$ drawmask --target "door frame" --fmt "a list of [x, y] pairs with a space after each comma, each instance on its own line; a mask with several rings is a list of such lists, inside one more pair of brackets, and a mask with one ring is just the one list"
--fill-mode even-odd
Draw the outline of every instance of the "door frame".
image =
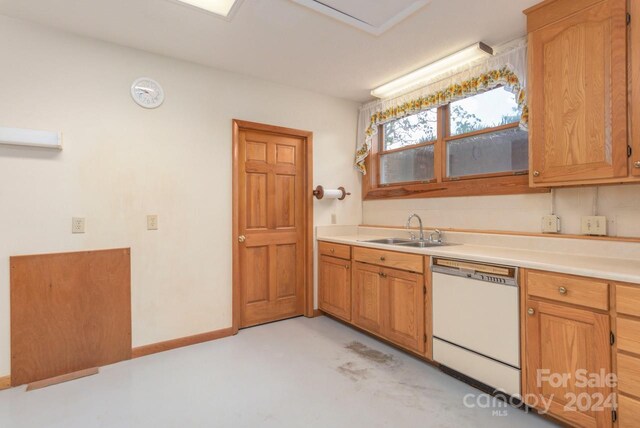
[[303, 204], [304, 216], [306, 222], [305, 233], [305, 242], [303, 246], [305, 259], [304, 288], [304, 316], [313, 318], [314, 310], [314, 274], [313, 249], [313, 132], [271, 125], [234, 119], [232, 123], [233, 128], [232, 171], [232, 269], [232, 330], [234, 335], [239, 331], [241, 306], [239, 247], [238, 239], [239, 233], [239, 197], [238, 178], [239, 164], [238, 151], [240, 130], [251, 130], [297, 137], [304, 139], [305, 154], [305, 170], [303, 187], [305, 192], [305, 203]]

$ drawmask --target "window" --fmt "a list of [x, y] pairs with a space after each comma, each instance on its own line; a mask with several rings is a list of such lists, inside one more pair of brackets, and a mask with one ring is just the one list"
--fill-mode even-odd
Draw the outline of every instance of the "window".
[[390, 122], [380, 127], [378, 146], [374, 148], [367, 162], [372, 173], [364, 182], [365, 199], [392, 197], [411, 197], [487, 194], [522, 193], [536, 191], [528, 188], [528, 133], [519, 128], [520, 114], [515, 95], [504, 88], [500, 87], [438, 108], [425, 111]]
[[384, 133], [380, 155], [380, 184], [422, 181], [431, 181], [434, 177], [434, 145], [437, 138], [437, 109], [431, 109], [393, 121], [384, 126]]

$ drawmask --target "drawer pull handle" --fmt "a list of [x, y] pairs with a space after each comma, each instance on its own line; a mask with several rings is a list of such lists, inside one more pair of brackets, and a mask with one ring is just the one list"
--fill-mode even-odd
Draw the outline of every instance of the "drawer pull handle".
[[384, 256], [380, 256], [380, 260], [383, 261], [387, 260], [386, 259], [386, 257]]
[[566, 287], [561, 286], [558, 290], [561, 295], [567, 295], [568, 291]]
[[532, 308], [528, 308], [527, 312], [529, 316], [530, 315], [531, 316], [535, 314], [535, 310]]
[[379, 272], [379, 276], [383, 278], [386, 278], [387, 276], [388, 275], [382, 272]]
[[335, 253], [335, 249], [333, 248], [331, 248], [330, 251], [330, 253], [333, 253], [331, 254]]
[[640, 168], [640, 161], [636, 161], [635, 163], [634, 161], [634, 167], [636, 168]]
[[536, 171], [533, 172], [533, 176], [535, 177], [539, 177], [540, 176], [540, 172], [536, 170]]
[[349, 265], [345, 265], [345, 269], [348, 269], [346, 270], [350, 269], [350, 266]]

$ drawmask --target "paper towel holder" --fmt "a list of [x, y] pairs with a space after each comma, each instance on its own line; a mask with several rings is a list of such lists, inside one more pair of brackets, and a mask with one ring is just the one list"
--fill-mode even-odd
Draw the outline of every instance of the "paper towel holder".
[[[313, 192], [313, 195], [319, 200], [323, 199], [325, 194], [325, 189], [320, 185], [319, 184]], [[344, 200], [347, 196], [352, 194], [348, 192], [346, 192], [345, 188], [341, 186], [336, 189], [342, 192], [342, 196], [336, 199], [340, 200]]]

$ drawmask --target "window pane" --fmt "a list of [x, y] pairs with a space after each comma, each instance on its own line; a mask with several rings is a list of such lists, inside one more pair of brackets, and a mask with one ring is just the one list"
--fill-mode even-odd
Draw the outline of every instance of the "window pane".
[[470, 175], [515, 171], [523, 171], [528, 169], [528, 133], [518, 128], [504, 130], [455, 140], [447, 143], [447, 177], [458, 177]]
[[383, 150], [390, 150], [417, 144], [427, 142], [435, 141], [437, 138], [437, 109], [431, 109], [384, 124], [384, 139]]
[[520, 120], [521, 113], [517, 104], [516, 99], [514, 94], [501, 87], [500, 87], [450, 104], [450, 135], [457, 135], [516, 122]]
[[380, 183], [383, 184], [430, 180], [434, 178], [434, 145], [429, 145], [388, 154], [380, 156]]

